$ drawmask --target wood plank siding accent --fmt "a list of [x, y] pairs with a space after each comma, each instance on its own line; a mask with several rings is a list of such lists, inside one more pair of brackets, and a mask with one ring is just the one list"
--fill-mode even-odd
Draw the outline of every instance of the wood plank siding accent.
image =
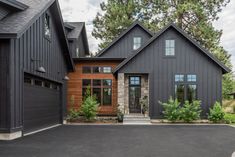
[[68, 90], [67, 97], [67, 109], [69, 109], [72, 107], [71, 104], [71, 97], [74, 96], [74, 99], [75, 103], [74, 108], [75, 108], [79, 109], [82, 104], [82, 80], [85, 79], [111, 79], [112, 81], [112, 105], [110, 106], [100, 106], [98, 110], [98, 115], [116, 115], [117, 101], [117, 80], [113, 74], [112, 73], [108, 74], [101, 73], [97, 74], [83, 74], [82, 71], [82, 67], [87, 67], [92, 66], [90, 67], [99, 66], [111, 66], [113, 70], [120, 62], [118, 61], [79, 61], [79, 63], [76, 63], [75, 68], [76, 68], [76, 72], [70, 73], [68, 75], [70, 79], [68, 82], [68, 87], [67, 92]]

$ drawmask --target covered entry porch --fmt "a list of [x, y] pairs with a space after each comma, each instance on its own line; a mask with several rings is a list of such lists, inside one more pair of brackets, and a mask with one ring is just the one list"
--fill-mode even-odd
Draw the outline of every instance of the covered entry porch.
[[[133, 74], [122, 73], [118, 73], [118, 101], [119, 109], [126, 115], [139, 115], [143, 114], [143, 107], [140, 102], [144, 99], [143, 98], [147, 99], [147, 102], [149, 102], [149, 79], [148, 74], [139, 73]], [[149, 111], [146, 111], [147, 115], [148, 115]]]

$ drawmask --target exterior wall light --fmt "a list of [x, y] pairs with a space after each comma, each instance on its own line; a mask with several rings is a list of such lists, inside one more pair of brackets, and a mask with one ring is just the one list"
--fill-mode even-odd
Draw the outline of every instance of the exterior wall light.
[[68, 81], [70, 79], [68, 78], [70, 77], [66, 76], [65, 75], [64, 80]]

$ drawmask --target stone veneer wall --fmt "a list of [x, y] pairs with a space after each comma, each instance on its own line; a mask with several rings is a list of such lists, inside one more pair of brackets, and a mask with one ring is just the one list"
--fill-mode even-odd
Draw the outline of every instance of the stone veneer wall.
[[[129, 114], [129, 76], [132, 76], [122, 73], [118, 73], [118, 99], [119, 109], [125, 114]], [[148, 75], [139, 75], [137, 76], [141, 76], [141, 98], [145, 97], [143, 96], [148, 96], [149, 99], [149, 86]]]

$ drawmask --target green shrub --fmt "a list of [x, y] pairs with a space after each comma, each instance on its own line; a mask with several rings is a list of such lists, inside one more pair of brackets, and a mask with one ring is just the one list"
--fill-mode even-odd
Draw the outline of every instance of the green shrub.
[[218, 102], [217, 101], [211, 109], [210, 107], [210, 111], [208, 117], [209, 120], [215, 123], [220, 122], [223, 120], [224, 120], [224, 118], [225, 114], [220, 103]]
[[81, 107], [80, 111], [81, 115], [82, 115], [86, 118], [85, 119], [89, 121], [94, 119], [97, 113], [98, 105], [98, 104], [95, 97], [93, 96], [91, 96], [90, 92], [90, 88], [87, 88], [86, 94], [82, 104]]
[[70, 99], [70, 110], [69, 110], [67, 119], [70, 120], [74, 120], [78, 119], [79, 115], [79, 113], [78, 109], [75, 108], [75, 99], [73, 94]]
[[165, 118], [170, 121], [174, 122], [180, 119], [180, 108], [179, 106], [180, 104], [177, 99], [175, 100], [174, 100], [171, 98], [170, 98], [167, 103], [158, 102], [163, 106], [164, 111], [163, 112]]
[[79, 111], [77, 110], [79, 109], [75, 109], [73, 108], [69, 110], [68, 118], [66, 119], [70, 120], [74, 120], [78, 119], [78, 118], [80, 115]]
[[188, 102], [190, 101], [185, 101], [184, 105], [180, 108], [181, 117], [179, 118], [185, 122], [193, 122], [191, 121], [200, 119], [201, 109], [201, 105], [200, 107], [201, 102], [196, 100], [191, 103]]
[[235, 123], [235, 114], [230, 114], [226, 113], [224, 117], [224, 121], [229, 124], [234, 123]]

